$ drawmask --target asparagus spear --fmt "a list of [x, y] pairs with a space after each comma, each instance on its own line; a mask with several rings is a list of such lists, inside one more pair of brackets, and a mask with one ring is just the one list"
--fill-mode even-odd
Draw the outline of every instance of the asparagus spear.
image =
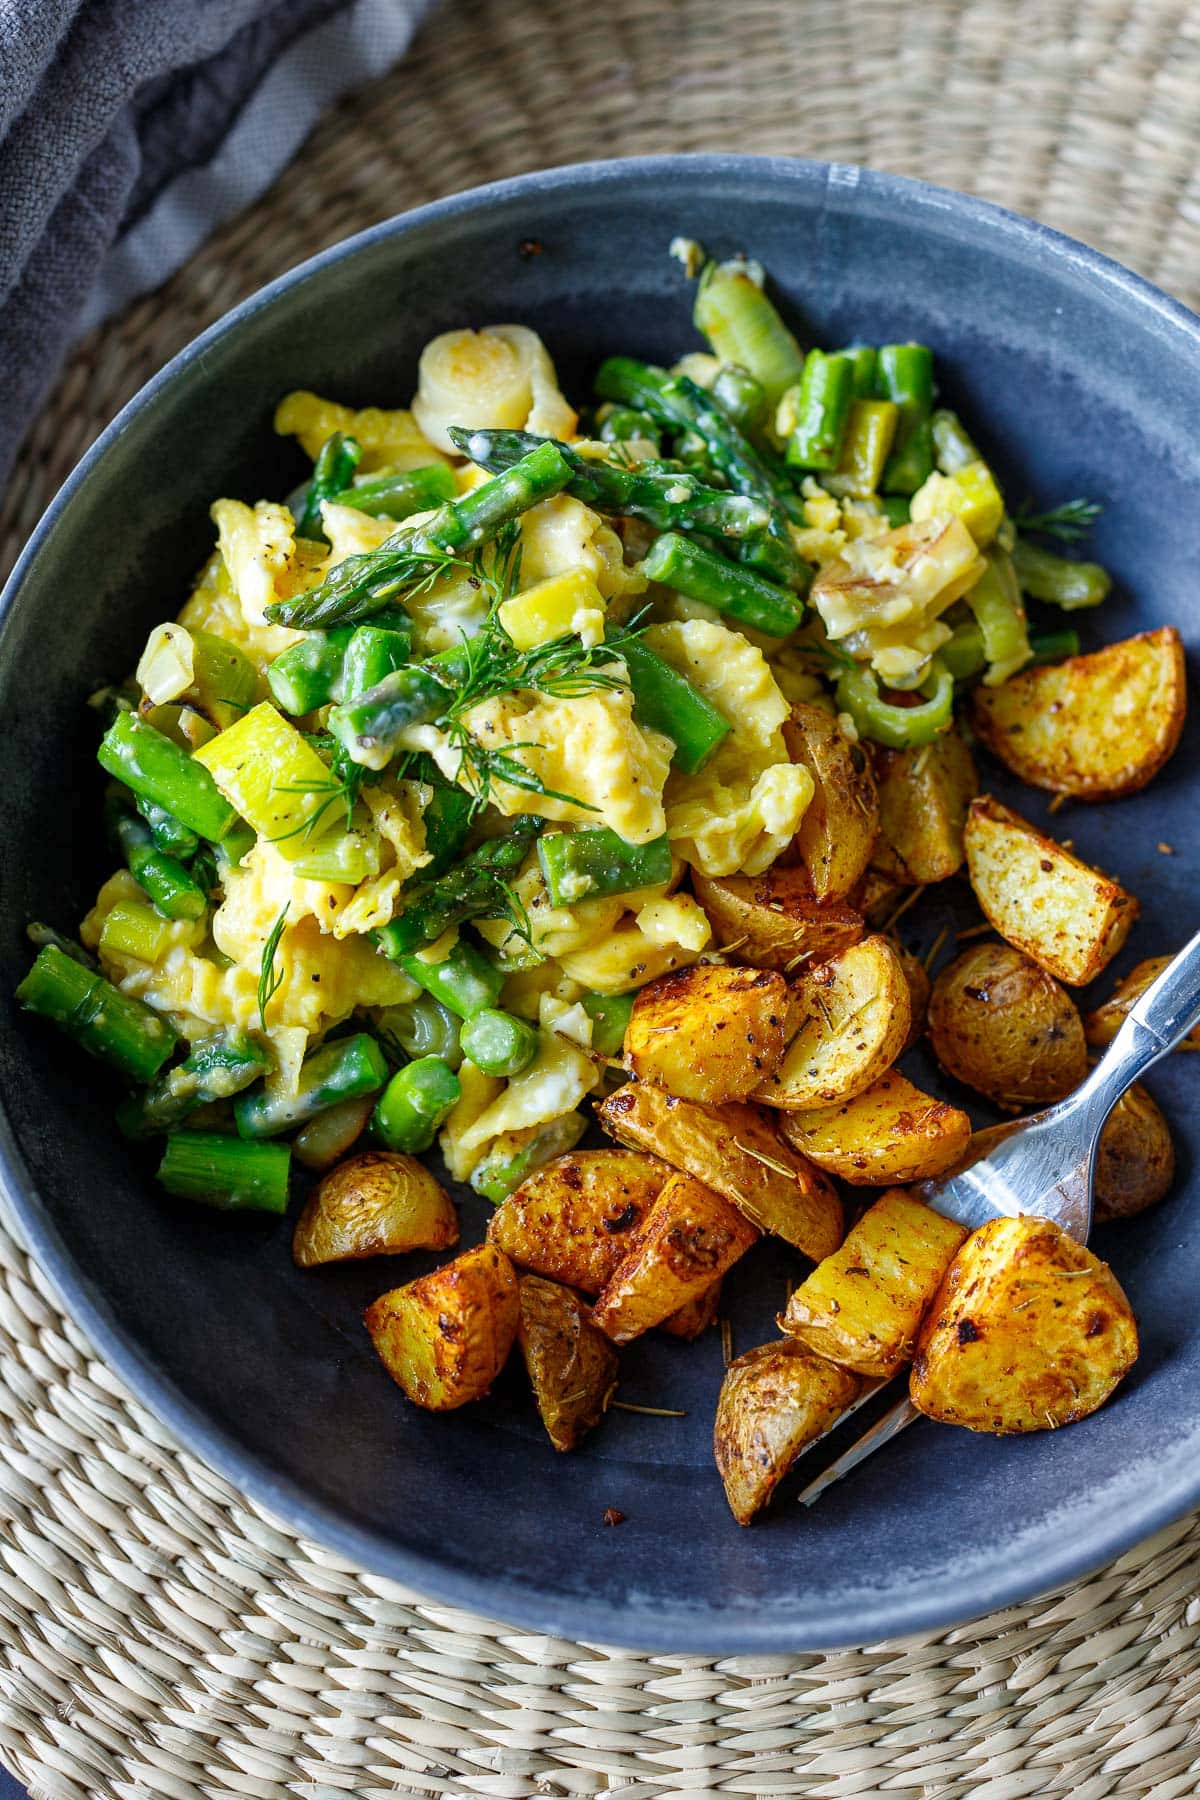
[[197, 851], [199, 841], [197, 835], [163, 808], [148, 800], [135, 796], [135, 804], [138, 812], [148, 825], [157, 848], [184, 861], [189, 860]]
[[410, 1063], [393, 1076], [380, 1096], [372, 1116], [373, 1129], [389, 1150], [416, 1155], [430, 1148], [438, 1130], [461, 1096], [461, 1086], [455, 1073], [437, 1056], [427, 1056]]
[[152, 801], [200, 836], [219, 843], [238, 818], [234, 808], [223, 798], [207, 769], [157, 730], [133, 714], [122, 712], [111, 722], [97, 755], [103, 769], [141, 797]]
[[496, 916], [506, 910], [506, 878], [517, 872], [543, 823], [533, 816], [513, 820], [505, 836], [487, 841], [436, 880], [415, 886], [405, 898], [405, 910], [378, 933], [379, 940], [389, 957], [402, 957], [436, 941], [450, 928], [475, 918]]
[[568, 446], [517, 431], [451, 429], [450, 435], [462, 452], [479, 465], [493, 471], [510, 468], [537, 444], [553, 442], [573, 472], [566, 491], [598, 511], [641, 517], [657, 529], [695, 530], [742, 540], [766, 529], [771, 515], [767, 503], [706, 485], [682, 468], [666, 469], [645, 464], [627, 467], [596, 458], [585, 457]]
[[355, 699], [331, 708], [327, 726], [349, 760], [373, 769], [384, 769], [399, 746], [401, 735], [412, 726], [430, 722], [444, 712], [452, 699], [453, 689], [425, 666], [410, 665], [397, 669]]
[[90, 1054], [138, 1082], [153, 1080], [175, 1047], [177, 1036], [166, 1020], [139, 1000], [124, 993], [51, 943], [43, 946], [30, 970], [15, 992], [19, 1005], [53, 1021]]
[[929, 347], [917, 344], [881, 346], [877, 354], [877, 378], [883, 397], [896, 403], [900, 410], [894, 446], [884, 471], [883, 484], [887, 492], [911, 495], [925, 482], [934, 467], [934, 440], [931, 419], [933, 395], [933, 358]]
[[336, 496], [339, 503], [374, 517], [386, 517], [398, 522], [415, 513], [431, 510], [456, 497], [457, 488], [452, 470], [445, 464], [434, 464], [405, 471], [400, 471], [357, 482]]
[[366, 1096], [384, 1087], [389, 1072], [382, 1052], [372, 1036], [362, 1033], [330, 1041], [307, 1057], [301, 1067], [297, 1092], [290, 1096], [260, 1088], [241, 1094], [233, 1105], [238, 1134], [245, 1139], [271, 1138], [344, 1100]]
[[326, 441], [317, 455], [311, 480], [307, 488], [303, 509], [296, 523], [296, 535], [319, 543], [328, 541], [322, 525], [321, 504], [325, 499], [333, 499], [349, 486], [362, 455], [361, 445], [354, 439], [336, 430]]
[[283, 711], [294, 717], [304, 716], [338, 697], [347, 648], [354, 634], [354, 627], [346, 626], [325, 632], [314, 632], [276, 657], [267, 670], [267, 682], [273, 699]]
[[342, 672], [342, 700], [350, 703], [375, 686], [387, 676], [405, 666], [411, 650], [411, 631], [386, 628], [372, 622], [355, 628], [346, 651]]
[[385, 1048], [395, 1052], [396, 1044], [408, 1059], [434, 1054], [456, 1071], [462, 1060], [459, 1018], [429, 993], [421, 993], [416, 1000], [383, 1009], [375, 1015], [378, 1029]]
[[462, 1025], [461, 1044], [464, 1055], [486, 1074], [506, 1078], [518, 1075], [533, 1062], [538, 1050], [538, 1032], [526, 1021], [499, 1009], [485, 1007]]
[[208, 905], [207, 894], [182, 862], [156, 848], [149, 826], [113, 801], [110, 816], [113, 831], [128, 867], [159, 911], [168, 918], [196, 920], [205, 916]]
[[282, 1215], [287, 1208], [291, 1146], [244, 1142], [235, 1137], [200, 1131], [180, 1131], [169, 1137], [158, 1172], [158, 1180], [170, 1194], [198, 1201], [222, 1210], [250, 1210]]
[[715, 377], [710, 390], [713, 398], [744, 433], [751, 434], [764, 424], [768, 411], [768, 397], [762, 383], [744, 369], [733, 364], [724, 364]]
[[570, 469], [555, 445], [547, 440], [509, 469], [459, 499], [447, 502], [425, 525], [396, 532], [377, 551], [351, 556], [336, 566], [317, 588], [267, 607], [268, 619], [300, 629], [326, 628], [367, 619], [403, 592], [436, 575], [441, 570], [459, 565], [539, 501], [563, 490], [570, 478]]
[[790, 465], [804, 469], [831, 471], [837, 469], [854, 390], [855, 369], [850, 357], [839, 354], [828, 355], [815, 349], [807, 356], [800, 382], [786, 393], [778, 411], [777, 428], [787, 439], [786, 460]]
[[728, 479], [735, 493], [759, 499], [771, 508], [765, 533], [746, 544], [743, 559], [773, 578], [799, 588], [807, 587], [813, 574], [794, 549], [787, 525], [785, 484], [712, 397], [687, 377], [677, 376], [631, 358], [615, 357], [603, 362], [596, 378], [596, 389], [604, 398], [643, 408], [669, 426], [697, 431], [705, 440], [711, 462]]
[[575, 905], [582, 900], [630, 892], [668, 882], [673, 869], [669, 841], [663, 836], [643, 845], [630, 844], [609, 828], [602, 827], [566, 832], [547, 832], [538, 838], [537, 856], [554, 907]]
[[777, 637], [787, 636], [801, 624], [804, 604], [792, 590], [780, 586], [675, 533], [665, 533], [655, 541], [643, 565], [646, 576], [689, 597], [705, 603], [752, 628]]
[[631, 1015], [635, 996], [631, 994], [612, 995], [589, 993], [582, 996], [581, 1005], [593, 1023], [591, 1047], [598, 1055], [615, 1058], [621, 1055], [625, 1035]]
[[732, 728], [719, 710], [684, 677], [640, 640], [634, 639], [621, 648], [634, 698], [634, 716], [638, 723], [663, 732], [675, 745], [674, 763], [685, 773], [695, 773]]
[[604, 409], [599, 432], [600, 440], [607, 443], [619, 443], [638, 440], [660, 446], [661, 430], [647, 413], [631, 408], [614, 406]]
[[377, 944], [387, 954], [391, 955], [414, 981], [460, 1019], [468, 1019], [482, 1009], [495, 1006], [504, 982], [504, 975], [472, 945], [461, 938], [447, 956], [437, 963], [424, 960], [420, 955], [389, 950], [388, 926], [375, 934]]
[[198, 1044], [184, 1061], [168, 1071], [149, 1089], [129, 1097], [116, 1111], [119, 1128], [130, 1138], [142, 1138], [173, 1129], [201, 1105], [230, 1098], [267, 1073], [270, 1063], [266, 1052], [244, 1031], [236, 1030]]

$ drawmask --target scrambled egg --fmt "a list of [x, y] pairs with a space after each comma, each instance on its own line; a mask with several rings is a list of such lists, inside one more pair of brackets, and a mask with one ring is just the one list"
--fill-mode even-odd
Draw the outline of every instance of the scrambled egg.
[[[532, 814], [563, 822], [609, 826], [629, 843], [644, 844], [663, 834], [665, 823], [662, 796], [673, 748], [667, 738], [634, 722], [632, 693], [626, 688], [590, 691], [568, 699], [525, 690], [486, 701], [464, 713], [463, 721], [471, 737], [482, 747], [508, 754], [536, 777], [544, 792], [531, 792], [497, 778], [491, 782], [491, 801], [504, 816]], [[453, 780], [460, 769], [458, 750], [434, 731], [425, 738], [444, 773]]]
[[353, 437], [363, 449], [360, 472], [367, 473], [384, 468], [406, 470], [448, 460], [422, 433], [412, 412], [401, 409], [386, 410], [375, 408], [356, 410], [302, 389], [286, 395], [275, 412], [274, 429], [281, 436], [296, 436], [307, 455], [314, 461], [326, 441], [336, 430]]
[[[227, 1027], [259, 1029], [258, 986], [266, 941], [285, 904], [289, 918], [277, 947], [274, 968], [281, 981], [267, 1008], [268, 1035], [275, 1041], [281, 1031], [301, 1032], [306, 1045], [360, 1006], [389, 1006], [412, 1000], [420, 990], [365, 937], [334, 938], [324, 924], [351, 900], [355, 891], [343, 885], [301, 881], [272, 846], [261, 841], [227, 877], [224, 901], [213, 916], [211, 930], [216, 954], [204, 951], [204, 925], [181, 921], [170, 925], [164, 950], [153, 964], [102, 952], [103, 971], [115, 984], [167, 1014], [178, 1031], [191, 1041]], [[145, 897], [129, 871], [120, 871], [104, 884], [80, 931], [87, 947], [97, 948], [105, 918], [116, 903]]]
[[781, 728], [790, 711], [762, 651], [724, 625], [692, 619], [650, 627], [645, 642], [698, 688], [729, 721], [733, 729], [694, 776], [673, 770], [665, 792], [666, 827], [673, 846], [686, 861], [706, 875], [759, 874], [769, 866], [792, 839], [814, 792], [812, 777], [805, 768], [790, 763]]

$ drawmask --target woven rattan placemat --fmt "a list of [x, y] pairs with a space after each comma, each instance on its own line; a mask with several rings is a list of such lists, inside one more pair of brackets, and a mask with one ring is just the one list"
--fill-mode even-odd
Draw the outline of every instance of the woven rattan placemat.
[[[832, 1655], [722, 1660], [613, 1652], [546, 1639], [420, 1602], [283, 1531], [180, 1450], [98, 1361], [31, 1266], [13, 1231], [0, 1229], [0, 1755], [39, 1795], [108, 1797], [478, 1795], [504, 1800], [620, 1792], [625, 1800], [711, 1793], [845, 1797], [892, 1793], [1006, 1800], [1033, 1794], [1166, 1799], [1200, 1793], [1200, 1602], [1193, 1600], [1200, 1520], [1183, 1521], [1078, 1588], [948, 1634]], [[347, 233], [437, 195], [540, 165], [643, 152], [713, 149], [790, 153], [872, 164], [985, 194], [1097, 244], [1195, 305], [1200, 298], [1200, 4], [1151, 0], [444, 0], [401, 70], [331, 115], [272, 194], [226, 229], [168, 287], [89, 339], [74, 357], [33, 433], [0, 515], [0, 568], [6, 567], [66, 472], [119, 405], [200, 328], [271, 277]]]

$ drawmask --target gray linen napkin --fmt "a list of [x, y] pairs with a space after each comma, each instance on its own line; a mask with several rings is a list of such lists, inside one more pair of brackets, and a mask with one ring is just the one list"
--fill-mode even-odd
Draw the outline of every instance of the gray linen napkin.
[[329, 103], [389, 67], [406, 47], [428, 0], [0, 0], [0, 482], [6, 477], [24, 431], [73, 338], [132, 297], [161, 283], [209, 233], [269, 185]]

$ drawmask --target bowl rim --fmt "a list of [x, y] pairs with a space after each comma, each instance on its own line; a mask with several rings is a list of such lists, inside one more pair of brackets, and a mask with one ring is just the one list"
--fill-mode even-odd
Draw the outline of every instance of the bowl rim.
[[[500, 1575], [484, 1577], [446, 1565], [346, 1516], [247, 1448], [176, 1385], [117, 1318], [111, 1303], [71, 1254], [42, 1200], [0, 1101], [0, 1192], [19, 1221], [29, 1249], [67, 1311], [129, 1388], [178, 1443], [293, 1532], [345, 1556], [362, 1570], [402, 1583], [424, 1600], [447, 1603], [541, 1633], [643, 1651], [673, 1651], [707, 1655], [828, 1651], [920, 1633], [943, 1632], [1082, 1578], [1175, 1520], [1200, 1500], [1200, 1470], [1154, 1492], [1134, 1518], [1126, 1513], [1057, 1548], [1051, 1531], [1039, 1551], [966, 1587], [952, 1582], [858, 1606], [852, 1617], [829, 1600], [799, 1619], [767, 1611], [732, 1624], [713, 1611], [556, 1594]], [[990, 201], [905, 176], [817, 159], [704, 152], [601, 160], [542, 169], [468, 189], [383, 220], [328, 247], [238, 302], [153, 374], [105, 428], [59, 488], [34, 529], [0, 594], [0, 655], [5, 625], [31, 568], [116, 438], [211, 346], [295, 287], [384, 240], [551, 191], [653, 181], [668, 187], [691, 179], [713, 185], [739, 178], [779, 191], [820, 179], [844, 205], [855, 191], [943, 215], [1027, 254], [1050, 256], [1157, 319], [1161, 330], [1179, 330], [1194, 354], [1200, 357], [1200, 317], [1148, 281], [1092, 247]]]

